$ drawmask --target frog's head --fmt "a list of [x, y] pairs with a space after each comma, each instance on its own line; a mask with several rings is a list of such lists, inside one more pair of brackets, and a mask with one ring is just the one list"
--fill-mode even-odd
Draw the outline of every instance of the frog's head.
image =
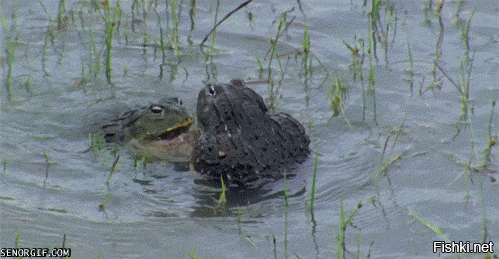
[[217, 129], [222, 126], [227, 130], [238, 126], [249, 121], [258, 121], [260, 116], [267, 112], [267, 108], [262, 97], [255, 92], [250, 88], [246, 87], [244, 81], [240, 79], [236, 79], [227, 84], [208, 84], [201, 90], [198, 96], [197, 109], [197, 115], [198, 121], [202, 128], [206, 131], [213, 129]]
[[150, 105], [147, 109], [139, 113], [133, 114], [129, 122], [123, 126], [124, 130], [124, 142], [127, 142], [133, 139], [140, 141], [145, 141], [166, 140], [173, 139], [179, 135], [188, 131], [194, 122], [189, 116], [185, 109], [178, 98], [168, 98], [170, 99], [165, 99], [155, 104]]
[[107, 124], [102, 127], [106, 141], [123, 143], [135, 158], [149, 161], [160, 160], [164, 160], [176, 162], [188, 161], [194, 144], [199, 134], [193, 127], [194, 121], [188, 114], [178, 98], [168, 98], [144, 108], [127, 112], [122, 116], [111, 123]]

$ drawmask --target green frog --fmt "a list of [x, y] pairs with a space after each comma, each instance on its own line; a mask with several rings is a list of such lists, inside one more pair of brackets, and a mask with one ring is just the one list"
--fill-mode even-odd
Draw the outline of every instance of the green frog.
[[308, 156], [310, 152], [309, 147], [310, 140], [301, 124], [289, 114], [283, 113], [269, 113], [262, 97], [250, 88], [246, 86], [244, 80], [236, 79], [227, 84], [211, 84], [204, 87], [198, 95], [197, 108], [197, 120], [203, 132], [199, 139], [195, 144], [191, 160], [192, 168], [201, 174], [217, 178], [223, 177], [232, 182], [239, 183], [249, 182], [264, 177], [281, 177], [291, 164], [303, 162]]
[[172, 97], [160, 101], [147, 107], [143, 107], [139, 109], [127, 111], [118, 118], [109, 123], [102, 126], [104, 138], [107, 142], [115, 142], [123, 144], [127, 150], [129, 150], [136, 159], [143, 159], [148, 162], [160, 160], [165, 160], [171, 162], [189, 162], [192, 151], [193, 145], [198, 138], [200, 134], [193, 126], [194, 120], [189, 116], [180, 99]]

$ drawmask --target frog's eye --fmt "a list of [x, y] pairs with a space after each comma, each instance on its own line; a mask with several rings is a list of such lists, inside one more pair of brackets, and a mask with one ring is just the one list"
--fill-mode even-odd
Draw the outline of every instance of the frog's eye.
[[159, 105], [153, 105], [150, 107], [150, 111], [153, 113], [158, 114], [162, 113], [163, 109], [163, 107]]
[[209, 85], [208, 88], [208, 92], [211, 94], [209, 95], [215, 96], [216, 92], [213, 86], [214, 85]]

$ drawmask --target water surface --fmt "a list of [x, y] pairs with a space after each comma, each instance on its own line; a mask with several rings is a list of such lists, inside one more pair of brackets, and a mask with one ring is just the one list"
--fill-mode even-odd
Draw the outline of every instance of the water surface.
[[[5, 23], [0, 35], [2, 78], [0, 121], [0, 156], [4, 164], [0, 176], [0, 247], [14, 247], [17, 234], [20, 247], [60, 247], [66, 234], [64, 247], [71, 247], [74, 258], [187, 258], [191, 255], [201, 258], [308, 258], [357, 257], [394, 258], [437, 257], [432, 251], [434, 240], [498, 243], [497, 163], [498, 155], [495, 145], [491, 145], [489, 159], [485, 157], [488, 145], [497, 139], [498, 129], [497, 111], [491, 104], [498, 99], [499, 48], [498, 1], [463, 2], [446, 0], [439, 15], [437, 2], [427, 1], [405, 1], [383, 2], [376, 31], [376, 58], [369, 48], [371, 5], [363, 6], [363, 1], [301, 1], [302, 13], [296, 1], [254, 1], [234, 14], [217, 28], [213, 53], [205, 55], [198, 46], [215, 23], [216, 1], [197, 1], [195, 9], [190, 7], [190, 1], [179, 1], [175, 8], [178, 18], [178, 50], [160, 47], [162, 29], [166, 45], [175, 33], [172, 6], [162, 1], [120, 1], [122, 13], [117, 13], [111, 52], [111, 85], [106, 78], [105, 1], [66, 1], [58, 23], [59, 2], [4, 1], [0, 4]], [[179, 172], [165, 162], [137, 166], [130, 155], [120, 147], [117, 151], [120, 157], [111, 180], [107, 183], [115, 155], [110, 147], [95, 153], [89, 150], [89, 133], [97, 133], [99, 127], [126, 109], [146, 105], [167, 96], [179, 96], [190, 113], [194, 115], [197, 94], [205, 82], [227, 82], [232, 79], [265, 80], [270, 78], [275, 84], [251, 84], [275, 110], [291, 114], [305, 125], [312, 141], [313, 155], [304, 163], [295, 167], [293, 178], [261, 183], [260, 187], [249, 190], [230, 188], [227, 193], [227, 211], [214, 213], [221, 189], [205, 185], [203, 179], [193, 172]], [[336, 78], [346, 86], [346, 94], [337, 94], [344, 110], [335, 116], [331, 88]], [[345, 251], [339, 244], [342, 206], [345, 220], [352, 214], [352, 222], [345, 227]], [[221, 1], [218, 20], [241, 3]], [[314, 204], [310, 210], [311, 200], [315, 153], [317, 157]], [[310, 39], [309, 55], [302, 50], [306, 30]], [[357, 64], [348, 46], [358, 49]], [[111, 1], [110, 16], [115, 15], [116, 1]], [[457, 88], [469, 85], [468, 94]], [[271, 63], [272, 43], [277, 41]], [[206, 44], [212, 46], [211, 36]]]

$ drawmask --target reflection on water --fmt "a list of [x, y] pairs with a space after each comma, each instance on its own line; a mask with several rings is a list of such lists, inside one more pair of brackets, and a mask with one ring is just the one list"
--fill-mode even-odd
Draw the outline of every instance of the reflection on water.
[[[289, 190], [279, 189], [280, 184], [272, 180], [266, 180], [264, 179], [252, 184], [252, 186], [227, 186], [225, 192], [225, 202], [222, 208], [218, 208], [216, 203], [220, 198], [223, 190], [219, 187], [221, 182], [209, 181], [203, 179], [195, 180], [195, 183], [202, 186], [194, 196], [198, 199], [197, 204], [193, 207], [194, 211], [190, 213], [190, 216], [195, 217], [237, 216], [237, 209], [246, 206], [258, 203], [264, 201], [268, 201], [276, 199], [280, 200], [284, 200], [285, 196], [289, 197], [289, 198], [301, 196], [306, 193], [306, 186], [294, 193], [289, 193]], [[286, 181], [286, 186], [288, 178], [281, 181]]]

